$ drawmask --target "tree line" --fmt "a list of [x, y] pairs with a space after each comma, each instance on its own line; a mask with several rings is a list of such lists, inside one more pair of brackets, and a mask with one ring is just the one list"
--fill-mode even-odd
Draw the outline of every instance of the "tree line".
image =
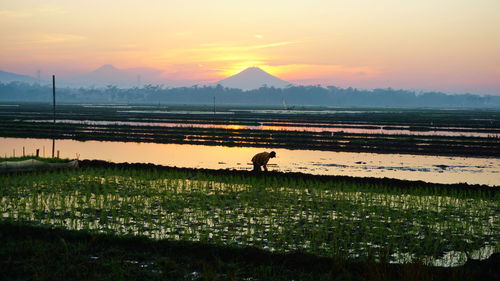
[[[352, 88], [342, 88], [334, 86], [293, 86], [286, 88], [262, 87], [254, 90], [244, 91], [239, 89], [225, 88], [220, 85], [214, 86], [200, 86], [169, 88], [161, 85], [145, 85], [141, 87], [125, 88], [119, 88], [113, 85], [102, 88], [73, 88], [65, 87], [56, 89], [58, 101], [76, 103], [80, 102], [113, 103], [166, 103], [189, 104], [211, 104], [215, 99], [218, 104], [271, 105], [280, 105], [285, 104], [289, 107], [308, 105], [382, 107], [449, 107], [472, 108], [500, 108], [500, 96], [490, 95], [483, 96], [471, 94], [447, 94], [440, 92], [417, 92], [408, 90], [384, 89], [363, 90]], [[50, 85], [34, 84], [19, 82], [0, 83], [0, 101], [7, 102], [50, 102], [52, 97], [52, 89]]]

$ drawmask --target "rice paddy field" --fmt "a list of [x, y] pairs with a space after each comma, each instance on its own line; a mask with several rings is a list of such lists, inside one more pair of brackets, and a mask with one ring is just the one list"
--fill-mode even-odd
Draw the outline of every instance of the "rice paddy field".
[[0, 212], [3, 222], [14, 222], [27, 225], [126, 236], [148, 237], [154, 240], [185, 241], [224, 247], [239, 248], [252, 247], [269, 252], [278, 253], [298, 252], [326, 258], [341, 257], [348, 260], [359, 261], [370, 259], [401, 263], [419, 262], [436, 266], [460, 266], [470, 259], [487, 259], [491, 254], [500, 252], [500, 194], [493, 188], [462, 189], [416, 182], [401, 182], [396, 186], [380, 181], [351, 181], [333, 177], [292, 177], [282, 173], [258, 174], [247, 172], [212, 173], [204, 170], [146, 169], [117, 167], [98, 167], [23, 174], [0, 174]]
[[[282, 172], [255, 173], [246, 171], [243, 161], [254, 153], [244, 152], [234, 167], [218, 170], [203, 169], [208, 167], [218, 169], [229, 162], [228, 157], [215, 162], [216, 166], [202, 165], [199, 155], [209, 152], [192, 149], [190, 157], [179, 149], [172, 153], [163, 148], [150, 150], [155, 159], [171, 159], [174, 153], [194, 162], [182, 169], [150, 164], [118, 164], [96, 160], [82, 160], [78, 169], [26, 172], [0, 172], [0, 280], [337, 280], [500, 280], [500, 195], [495, 165], [498, 154], [498, 110], [445, 110], [306, 108], [295, 110], [218, 106], [217, 112], [210, 106], [57, 105], [57, 122], [45, 122], [53, 117], [52, 107], [40, 104], [5, 105], [0, 112], [0, 132], [5, 148], [4, 155], [19, 155], [20, 148], [8, 145], [5, 137], [33, 140], [45, 155], [40, 139], [64, 140], [129, 142], [132, 146], [141, 143], [277, 149], [286, 161], [286, 150], [334, 152], [425, 155], [467, 158], [461, 168], [474, 167], [480, 170], [472, 176], [485, 179], [485, 169], [491, 169], [489, 185], [453, 184], [428, 183], [436, 180], [436, 175], [452, 170], [447, 162], [431, 162], [429, 177], [417, 181], [380, 178], [361, 178], [359, 173], [348, 176], [327, 176], [297, 173], [280, 166]], [[104, 155], [109, 152], [129, 158], [119, 160], [173, 166], [178, 164], [132, 159], [132, 151], [112, 143], [113, 149], [103, 146], [95, 151], [98, 156], [83, 158], [116, 161]], [[345, 158], [357, 167], [371, 162], [360, 155]], [[396, 165], [378, 165], [406, 170], [412, 168], [399, 159]], [[472, 157], [487, 158], [487, 165], [473, 163]], [[62, 157], [84, 154], [82, 142], [76, 151]], [[338, 156], [326, 164], [340, 165]], [[328, 162], [324, 155], [315, 158]], [[146, 150], [141, 146], [142, 157]]]
[[305, 106], [298, 110], [284, 110], [280, 107], [257, 106], [218, 105], [215, 112], [212, 105], [115, 105], [111, 104], [97, 105], [87, 105], [57, 104], [55, 121], [51, 105], [41, 103], [0, 104], [0, 137], [40, 138], [106, 141], [205, 145], [233, 147], [255, 147], [353, 152], [388, 153], [475, 157], [499, 157], [500, 115], [498, 109], [472, 110], [387, 108], [348, 108]]

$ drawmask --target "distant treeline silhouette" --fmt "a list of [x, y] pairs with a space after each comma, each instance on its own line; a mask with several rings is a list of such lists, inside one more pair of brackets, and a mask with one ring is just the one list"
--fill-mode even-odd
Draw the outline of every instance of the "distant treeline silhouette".
[[[418, 93], [408, 90], [383, 89], [363, 90], [352, 88], [341, 88], [333, 86], [324, 87], [318, 86], [294, 86], [282, 89], [270, 87], [262, 87], [256, 90], [246, 91], [235, 89], [225, 88], [219, 85], [215, 86], [200, 86], [169, 88], [159, 85], [149, 85], [124, 89], [111, 85], [104, 88], [57, 88], [57, 100], [61, 102], [67, 102], [130, 103], [166, 103], [189, 104], [212, 104], [215, 96], [217, 104], [270, 105], [281, 105], [285, 103], [289, 107], [308, 105], [346, 106], [385, 107], [443, 107], [500, 108], [500, 96], [487, 95], [483, 96], [468, 94], [447, 94], [439, 92], [426, 92]], [[51, 85], [30, 84], [20, 82], [0, 83], [0, 101], [19, 102], [51, 102]]]

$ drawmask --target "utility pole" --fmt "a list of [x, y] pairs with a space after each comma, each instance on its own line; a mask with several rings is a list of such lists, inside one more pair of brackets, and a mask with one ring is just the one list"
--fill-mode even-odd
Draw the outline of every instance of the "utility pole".
[[55, 126], [56, 120], [56, 100], [55, 83], [55, 75], [52, 75], [52, 83], [53, 103], [53, 122]]
[[53, 133], [52, 152], [52, 158], [54, 158], [55, 148], [55, 135], [56, 117], [56, 101], [55, 82], [55, 75], [52, 75], [52, 81], [53, 105]]
[[215, 96], [213, 96], [213, 107], [214, 117], [216, 114], [215, 99]]

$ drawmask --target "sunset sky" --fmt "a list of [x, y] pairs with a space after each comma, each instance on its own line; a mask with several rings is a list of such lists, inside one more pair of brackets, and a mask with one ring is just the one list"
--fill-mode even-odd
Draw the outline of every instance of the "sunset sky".
[[18, 0], [12, 1], [0, 0], [0, 70], [35, 76], [39, 69], [43, 75], [56, 74], [62, 76], [76, 75], [93, 70], [104, 64], [111, 64], [120, 69], [142, 67], [163, 70], [162, 77], [169, 80], [180, 80], [193, 84], [214, 82], [252, 66], [257, 66], [281, 78], [297, 84], [318, 84], [360, 88], [390, 87], [394, 88], [436, 90], [454, 93], [500, 94], [500, 0], [377, 0], [311, 0], [307, 1], [287, 0], [219, 0], [169, 0], [159, 1], [97, 0], [47, 1]]

